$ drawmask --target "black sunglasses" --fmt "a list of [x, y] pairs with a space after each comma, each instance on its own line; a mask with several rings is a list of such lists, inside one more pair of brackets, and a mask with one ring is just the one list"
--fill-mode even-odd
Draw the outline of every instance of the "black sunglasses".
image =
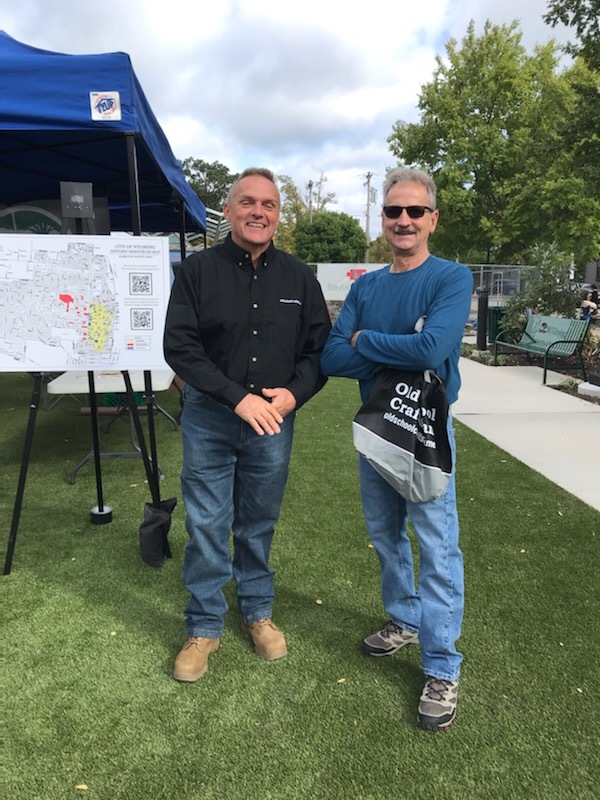
[[414, 205], [410, 206], [383, 206], [383, 212], [386, 217], [390, 219], [398, 219], [405, 209], [410, 219], [418, 219], [423, 217], [426, 211], [433, 212], [434, 209], [426, 206], [418, 205]]

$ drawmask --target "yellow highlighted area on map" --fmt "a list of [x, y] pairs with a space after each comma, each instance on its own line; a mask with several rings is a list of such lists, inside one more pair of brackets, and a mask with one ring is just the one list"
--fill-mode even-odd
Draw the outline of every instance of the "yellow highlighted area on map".
[[90, 304], [89, 316], [88, 340], [93, 346], [95, 352], [102, 352], [105, 350], [107, 341], [110, 335], [112, 321], [114, 314], [110, 311], [101, 303], [96, 302]]

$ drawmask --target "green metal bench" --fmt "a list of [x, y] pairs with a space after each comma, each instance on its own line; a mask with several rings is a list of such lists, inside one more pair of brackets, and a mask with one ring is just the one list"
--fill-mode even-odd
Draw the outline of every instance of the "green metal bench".
[[[567, 357], [575, 354], [579, 362], [577, 366], [561, 365], [561, 369], [572, 370], [581, 370], [585, 381], [587, 377], [582, 352], [589, 327], [589, 320], [581, 320], [569, 319], [551, 316], [531, 315], [528, 320], [525, 330], [519, 329], [511, 329], [503, 330], [494, 338], [494, 357], [493, 364], [497, 367], [498, 346], [525, 352], [531, 364], [531, 354], [543, 355], [543, 383], [546, 383], [549, 356], [558, 357]], [[521, 334], [520, 338], [514, 342], [506, 341], [507, 336]]]

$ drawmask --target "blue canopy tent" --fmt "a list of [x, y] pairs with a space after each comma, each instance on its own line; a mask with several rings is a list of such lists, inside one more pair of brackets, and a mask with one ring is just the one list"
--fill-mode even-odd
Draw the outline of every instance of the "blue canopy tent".
[[175, 158], [167, 140], [151, 109], [133, 70], [129, 56], [120, 52], [94, 55], [70, 55], [37, 49], [19, 42], [0, 30], [0, 204], [11, 206], [36, 200], [60, 199], [60, 182], [92, 182], [95, 196], [106, 198], [110, 216], [110, 229], [134, 232], [181, 232], [182, 249], [185, 230], [206, 232], [206, 208], [185, 180], [180, 163]]

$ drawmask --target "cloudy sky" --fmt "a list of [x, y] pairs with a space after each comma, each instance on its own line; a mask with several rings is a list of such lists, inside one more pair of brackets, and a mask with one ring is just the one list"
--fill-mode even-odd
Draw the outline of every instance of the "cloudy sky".
[[[547, 0], [431, 0], [420, 2], [325, 0], [97, 0], [0, 0], [0, 27], [19, 41], [44, 49], [68, 53], [127, 52], [148, 99], [178, 158], [192, 157], [225, 163], [232, 172], [251, 165], [268, 166], [279, 174], [289, 174], [300, 188], [326, 175], [325, 190], [337, 194], [334, 209], [348, 213], [365, 225], [367, 172], [372, 173], [378, 201], [386, 167], [396, 165], [386, 142], [395, 120], [419, 121], [417, 102], [421, 85], [432, 78], [436, 54], [445, 55], [444, 45], [451, 36], [461, 41], [472, 18], [479, 35], [487, 18], [497, 25], [519, 20], [527, 51], [553, 37], [563, 43], [570, 38], [566, 29], [552, 29], [542, 22]], [[379, 204], [372, 206], [371, 237], [377, 236]]]

